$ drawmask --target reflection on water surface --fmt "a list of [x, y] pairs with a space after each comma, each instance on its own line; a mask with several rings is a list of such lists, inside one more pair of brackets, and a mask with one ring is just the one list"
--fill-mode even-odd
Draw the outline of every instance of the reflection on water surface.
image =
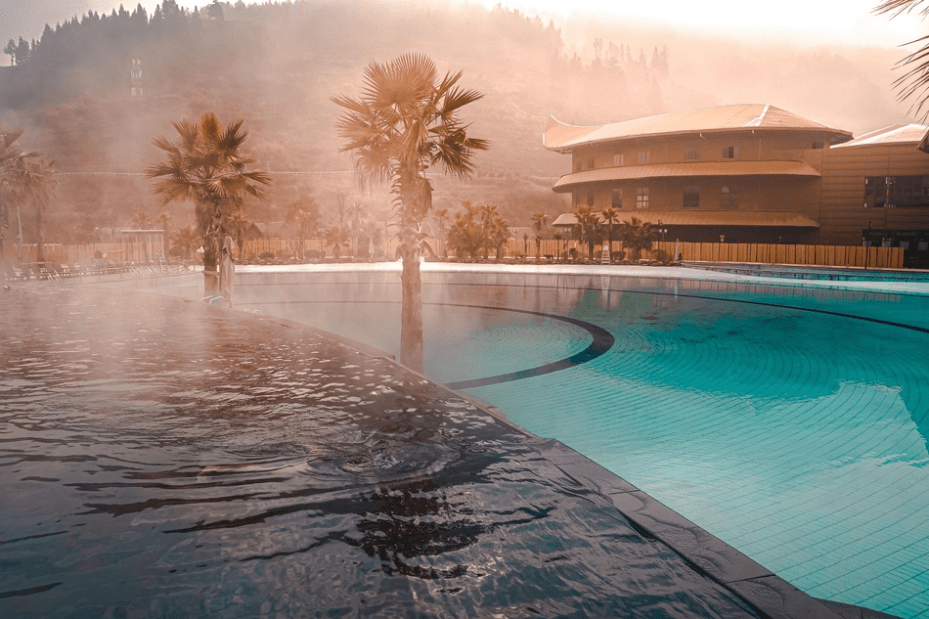
[[272, 617], [277, 616], [592, 616], [751, 617], [728, 592], [700, 576], [663, 545], [638, 533], [605, 498], [539, 456], [540, 440], [513, 429], [457, 397], [381, 359], [368, 357], [337, 343], [251, 315], [149, 295], [67, 287], [22, 286], [0, 296], [0, 562], [0, 617], [138, 616]]

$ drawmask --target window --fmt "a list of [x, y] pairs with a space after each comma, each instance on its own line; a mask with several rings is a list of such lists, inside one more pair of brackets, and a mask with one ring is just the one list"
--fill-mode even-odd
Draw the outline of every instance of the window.
[[588, 193], [586, 198], [586, 202], [587, 206], [593, 207], [594, 206], [595, 198], [595, 194], [593, 193]]
[[620, 166], [624, 165], [624, 155], [622, 154], [617, 154], [613, 156], [613, 165], [616, 166]]
[[623, 193], [621, 188], [613, 189], [612, 194], [612, 199], [611, 204], [612, 208], [617, 209], [622, 209], [622, 203]]
[[593, 169], [596, 167], [595, 164], [595, 159], [592, 157], [588, 159], [588, 161], [587, 165], [588, 169]]
[[824, 142], [822, 141], [814, 141], [812, 145], [813, 150], [814, 149], [823, 149], [824, 147]]
[[639, 187], [636, 191], [636, 207], [641, 209], [648, 208], [649, 204], [649, 191], [648, 187]]
[[683, 189], [683, 208], [698, 208], [700, 200], [700, 188], [697, 186], [685, 186]]
[[866, 177], [865, 182], [865, 197], [864, 206], [874, 208], [891, 207], [910, 208], [929, 207], [929, 175], [913, 176]]
[[637, 162], [640, 164], [648, 164], [650, 159], [650, 155], [649, 151], [641, 151], [637, 153]]
[[696, 149], [689, 149], [685, 151], [684, 160], [699, 160], [699, 151]]
[[580, 160], [581, 159], [576, 159], [574, 163], [574, 171], [579, 173], [582, 169], [582, 164]]
[[722, 186], [721, 201], [721, 208], [726, 209], [738, 209], [738, 197], [737, 192], [733, 187]]
[[738, 147], [732, 146], [728, 146], [723, 149], [723, 158], [733, 159], [738, 157]]

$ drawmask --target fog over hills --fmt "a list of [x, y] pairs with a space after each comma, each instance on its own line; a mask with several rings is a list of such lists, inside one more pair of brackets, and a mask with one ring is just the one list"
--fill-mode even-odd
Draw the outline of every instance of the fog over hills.
[[[24, 127], [23, 146], [45, 152], [62, 172], [139, 172], [159, 158], [151, 138], [174, 135], [170, 122], [214, 111], [224, 123], [243, 117], [250, 136], [245, 148], [264, 169], [292, 174], [275, 176], [267, 203], [252, 205], [253, 221], [280, 220], [282, 207], [302, 194], [314, 195], [325, 211], [332, 211], [337, 192], [351, 193], [380, 218], [390, 210], [384, 191], [366, 194], [357, 190], [335, 129], [339, 108], [329, 100], [337, 94], [358, 95], [365, 65], [415, 50], [433, 57], [440, 71], [463, 71], [462, 85], [482, 91], [486, 97], [462, 111], [474, 136], [491, 139], [491, 150], [477, 155], [478, 175], [465, 181], [435, 177], [436, 207], [454, 210], [462, 199], [497, 204], [512, 225], [528, 225], [528, 212], [542, 210], [553, 214], [567, 208], [565, 198], [550, 191], [554, 179], [568, 170], [567, 158], [544, 150], [540, 139], [550, 114], [572, 124], [595, 124], [689, 108], [732, 103], [769, 103], [856, 134], [909, 119], [908, 104], [895, 101], [892, 66], [906, 54], [891, 41], [885, 47], [792, 45], [788, 42], [742, 42], [726, 36], [711, 36], [649, 23], [576, 17], [552, 21], [510, 10], [472, 5], [405, 4], [354, 0], [347, 2], [316, 0], [257, 4], [223, 3], [192, 11], [166, 0], [150, 13], [141, 7], [85, 14], [57, 26], [50, 24], [33, 44], [10, 50], [14, 65], [0, 68], [0, 124]], [[49, 240], [71, 240], [89, 226], [125, 226], [140, 207], [152, 216], [167, 211], [178, 224], [191, 218], [189, 205], [161, 206], [146, 179], [138, 176], [63, 175], [49, 215]], [[134, 57], [142, 61], [144, 97], [130, 97], [130, 65]]]

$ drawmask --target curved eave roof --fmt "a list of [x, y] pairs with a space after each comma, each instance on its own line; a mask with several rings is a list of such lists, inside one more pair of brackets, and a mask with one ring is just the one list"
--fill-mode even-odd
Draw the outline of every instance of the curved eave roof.
[[806, 162], [773, 160], [769, 161], [694, 162], [680, 163], [669, 163], [601, 168], [572, 173], [563, 176], [552, 186], [555, 192], [564, 192], [583, 184], [655, 178], [690, 177], [747, 176], [789, 176], [820, 177], [821, 173]]
[[728, 133], [740, 131], [801, 131], [821, 133], [832, 144], [848, 141], [853, 137], [851, 133], [815, 122], [773, 106], [757, 104], [743, 104], [676, 112], [634, 119], [597, 126], [576, 126], [563, 123], [552, 117], [543, 138], [543, 144], [548, 149], [564, 153], [573, 151], [577, 147], [636, 138], [704, 133]]
[[[790, 211], [707, 211], [695, 209], [666, 211], [650, 210], [620, 211], [620, 222], [627, 221], [631, 216], [655, 226], [659, 220], [663, 225], [682, 226], [718, 226], [820, 228], [818, 223], [802, 213]], [[553, 222], [551, 226], [568, 227], [578, 224], [574, 213], [563, 213]]]

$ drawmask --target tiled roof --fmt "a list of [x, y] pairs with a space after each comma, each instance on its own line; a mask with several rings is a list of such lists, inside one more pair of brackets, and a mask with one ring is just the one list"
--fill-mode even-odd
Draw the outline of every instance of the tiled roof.
[[701, 132], [721, 132], [758, 129], [767, 130], [800, 130], [821, 131], [827, 133], [830, 142], [837, 143], [852, 139], [851, 133], [809, 120], [774, 106], [758, 104], [740, 104], [669, 113], [617, 122], [599, 126], [578, 126], [568, 125], [552, 118], [543, 137], [543, 145], [551, 150], [567, 152], [578, 146], [624, 139], [662, 135]]
[[817, 177], [822, 175], [814, 168], [804, 161], [792, 161], [774, 160], [770, 161], [739, 161], [667, 163], [599, 168], [564, 175], [554, 184], [553, 191], [564, 192], [575, 186], [585, 183], [654, 178], [723, 176], [800, 176]]
[[873, 131], [865, 134], [848, 142], [835, 146], [835, 148], [843, 148], [863, 146], [911, 143], [915, 145], [923, 145], [929, 137], [929, 126], [917, 124], [898, 124]]
[[[618, 225], [634, 217], [646, 223], [656, 225], [659, 220], [665, 225], [684, 226], [751, 226], [776, 227], [819, 228], [819, 224], [802, 213], [787, 211], [708, 211], [696, 209], [664, 211], [642, 209], [633, 211], [620, 209]], [[550, 225], [555, 226], [572, 226], [578, 224], [574, 213], [563, 213]]]

